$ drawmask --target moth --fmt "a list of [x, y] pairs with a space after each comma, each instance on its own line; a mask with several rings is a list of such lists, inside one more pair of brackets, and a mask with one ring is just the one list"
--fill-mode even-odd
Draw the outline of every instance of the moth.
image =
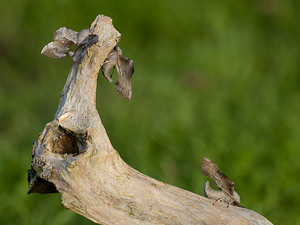
[[[86, 52], [86, 50], [98, 42], [98, 35], [90, 34], [90, 29], [84, 29], [78, 32], [65, 27], [62, 27], [54, 32], [54, 40], [48, 44], [42, 49], [41, 54], [55, 59], [64, 57], [68, 54], [73, 57], [73, 62], [76, 63], [81, 64], [84, 56]], [[75, 52], [70, 52], [69, 49], [77, 43], [77, 47]]]
[[132, 85], [130, 80], [134, 72], [134, 69], [133, 60], [129, 59], [122, 55], [122, 51], [118, 45], [110, 52], [110, 54], [105, 60], [102, 66], [102, 73], [106, 79], [110, 82], [113, 82], [112, 77], [110, 73], [111, 69], [115, 68], [116, 67], [118, 75], [118, 78], [116, 84], [115, 82], [115, 87], [118, 93], [123, 96], [127, 99], [130, 100], [132, 96]]
[[55, 59], [64, 57], [68, 54], [69, 50], [73, 45], [77, 43], [77, 32], [68, 28], [64, 27], [62, 27], [54, 32], [54, 41], [53, 41], [48, 44], [42, 49], [41, 54]]
[[77, 47], [73, 55], [73, 62], [76, 63], [81, 64], [82, 61], [87, 49], [89, 48], [98, 42], [98, 35], [92, 34], [91, 35], [89, 29], [84, 29], [77, 33]]
[[209, 184], [210, 182], [208, 181], [205, 183], [204, 190], [206, 197], [218, 201], [222, 201], [228, 204], [228, 206], [230, 205], [234, 205], [242, 207], [240, 204], [240, 197], [238, 193], [234, 190], [234, 182], [229, 179], [225, 174], [223, 174], [216, 164], [211, 160], [208, 158], [203, 157], [201, 164], [201, 170], [204, 175], [210, 178], [215, 181], [214, 185], [221, 189], [220, 191], [215, 190], [211, 188]]
[[[62, 27], [54, 32], [54, 40], [48, 44], [42, 49], [41, 54], [55, 59], [64, 57], [67, 55], [73, 56], [73, 63], [81, 64], [84, 57], [88, 49], [97, 43], [99, 38], [97, 34], [93, 34], [95, 27], [92, 30], [88, 29], [84, 29], [78, 32], [65, 27]], [[113, 82], [112, 77], [110, 74], [111, 69], [115, 68], [117, 69], [118, 77], [115, 87], [118, 93], [123, 96], [127, 99], [130, 100], [132, 96], [132, 85], [130, 80], [134, 72], [133, 60], [129, 59], [122, 55], [122, 51], [118, 45], [110, 52], [110, 53], [103, 63], [102, 68], [102, 73], [109, 82]], [[71, 47], [77, 43], [77, 49], [73, 52], [69, 51]]]

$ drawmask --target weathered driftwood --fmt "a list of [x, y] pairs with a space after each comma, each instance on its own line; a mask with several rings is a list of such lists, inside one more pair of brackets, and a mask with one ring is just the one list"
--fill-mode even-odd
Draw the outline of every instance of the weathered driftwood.
[[156, 180], [143, 174], [132, 168], [123, 161], [111, 144], [96, 108], [96, 89], [98, 72], [104, 61], [120, 39], [120, 33], [113, 27], [111, 18], [103, 16], [98, 16], [91, 26], [99, 38], [96, 44], [87, 49], [81, 64], [74, 63], [69, 74], [64, 88], [61, 94], [59, 105], [53, 121], [48, 123], [34, 144], [32, 152], [33, 159], [31, 164], [31, 168], [28, 172], [29, 187], [29, 193], [49, 193], [59, 191], [62, 196], [62, 202], [65, 208], [72, 210], [99, 224], [232, 224], [271, 224], [266, 218], [248, 209], [232, 206], [227, 208], [226, 204], [220, 203], [213, 205], [214, 201], [190, 192]]

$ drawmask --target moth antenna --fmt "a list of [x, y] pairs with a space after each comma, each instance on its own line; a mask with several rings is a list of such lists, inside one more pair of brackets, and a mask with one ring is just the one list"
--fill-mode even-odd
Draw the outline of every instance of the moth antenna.
[[217, 184], [210, 181], [209, 182], [209, 183], [220, 189], [217, 185]]
[[117, 63], [118, 67], [120, 67], [119, 58], [119, 53], [118, 48], [116, 48], [117, 54]]

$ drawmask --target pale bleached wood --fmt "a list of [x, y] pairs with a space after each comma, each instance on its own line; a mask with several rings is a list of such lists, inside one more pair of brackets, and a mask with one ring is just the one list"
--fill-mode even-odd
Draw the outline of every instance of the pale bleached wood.
[[226, 204], [220, 203], [213, 205], [213, 201], [201, 196], [165, 183], [156, 180], [141, 173], [127, 165], [120, 157], [118, 153], [112, 146], [96, 109], [96, 89], [98, 72], [105, 59], [120, 39], [120, 35], [113, 26], [110, 18], [103, 16], [98, 16], [91, 26], [99, 37], [99, 42], [88, 50], [81, 64], [73, 64], [62, 93], [57, 111], [53, 121], [47, 124], [34, 145], [33, 150], [33, 158], [29, 178], [30, 193], [45, 193], [57, 191], [61, 193], [63, 205], [68, 209], [72, 210], [99, 224], [225, 224], [272, 224], [262, 216], [248, 209], [231, 206], [227, 208]]

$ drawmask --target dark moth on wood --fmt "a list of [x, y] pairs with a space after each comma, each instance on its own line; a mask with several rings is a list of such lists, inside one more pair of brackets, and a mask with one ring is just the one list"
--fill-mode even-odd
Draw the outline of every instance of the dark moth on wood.
[[77, 33], [77, 47], [73, 55], [73, 62], [76, 63], [81, 64], [85, 54], [86, 54], [87, 49], [89, 48], [98, 42], [98, 35], [92, 34], [91, 35], [89, 29], [84, 29]]

